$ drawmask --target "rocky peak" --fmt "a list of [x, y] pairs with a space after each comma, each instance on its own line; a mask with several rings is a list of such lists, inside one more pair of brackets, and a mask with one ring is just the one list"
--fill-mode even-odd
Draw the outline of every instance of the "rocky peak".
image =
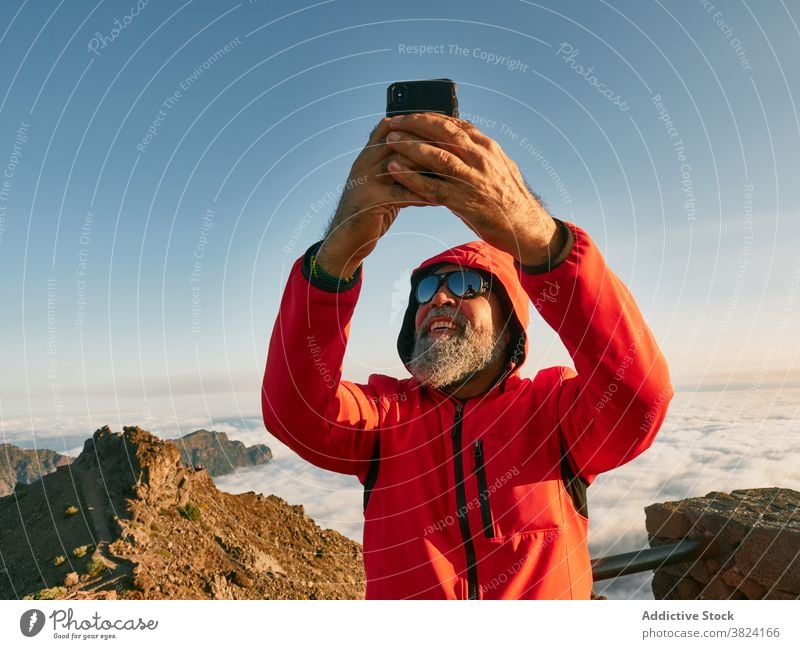
[[71, 462], [73, 458], [50, 450], [42, 449], [24, 449], [10, 444], [2, 443], [0, 447], [0, 497], [13, 493], [16, 483], [28, 484], [57, 469]]
[[242, 442], [230, 440], [226, 434], [222, 432], [201, 429], [170, 442], [178, 448], [183, 462], [190, 467], [201, 463], [212, 476], [224, 475], [237, 468], [262, 464], [272, 460], [272, 453], [268, 446], [261, 444], [246, 447]]
[[0, 543], [6, 568], [0, 572], [0, 597], [127, 598], [161, 599], [244, 598], [363, 598], [364, 581], [360, 545], [331, 530], [320, 529], [299, 506], [290, 506], [279, 498], [252, 493], [232, 495], [218, 491], [208, 473], [184, 466], [178, 448], [133, 425], [116, 434], [105, 426], [94, 433], [75, 462], [0, 500]]

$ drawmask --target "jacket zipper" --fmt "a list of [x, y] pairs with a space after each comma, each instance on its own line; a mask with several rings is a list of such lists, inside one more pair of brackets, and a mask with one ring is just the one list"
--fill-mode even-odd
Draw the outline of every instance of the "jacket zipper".
[[479, 599], [476, 556], [468, 521], [465, 487], [462, 446], [462, 425], [463, 403], [457, 403], [452, 431], [452, 439], [454, 451], [454, 471], [457, 508], [457, 516], [466, 554], [467, 565], [468, 599]]
[[494, 538], [494, 533], [491, 509], [489, 499], [489, 491], [487, 483], [483, 453], [483, 444], [482, 440], [476, 440], [473, 447], [474, 453], [474, 465], [477, 478], [479, 493], [480, 506], [484, 535], [488, 538]]

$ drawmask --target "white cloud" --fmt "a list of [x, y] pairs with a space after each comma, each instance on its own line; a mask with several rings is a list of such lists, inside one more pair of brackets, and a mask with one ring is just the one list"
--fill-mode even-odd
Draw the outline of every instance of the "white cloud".
[[[800, 389], [779, 391], [679, 392], [673, 400], [667, 419], [652, 447], [631, 463], [599, 477], [589, 490], [590, 548], [593, 557], [633, 551], [647, 546], [644, 509], [649, 504], [705, 495], [712, 491], [728, 492], [738, 489], [773, 487], [800, 489], [800, 422], [798, 418]], [[627, 577], [614, 582], [606, 594], [617, 599], [638, 588], [638, 578]], [[639, 589], [635, 597], [652, 597], [648, 577], [646, 590]]]
[[[673, 400], [668, 417], [652, 447], [635, 461], [599, 477], [589, 489], [590, 549], [593, 557], [622, 553], [647, 547], [644, 507], [652, 503], [701, 496], [711, 491], [780, 486], [800, 490], [800, 389], [679, 392]], [[145, 422], [134, 413], [114, 415], [114, 419], [137, 424], [166, 439], [178, 437], [200, 428], [219, 430], [246, 444], [266, 443], [274, 453], [273, 463], [241, 470], [215, 480], [220, 489], [233, 493], [252, 491], [278, 495], [292, 504], [301, 504], [320, 526], [332, 528], [359, 542], [362, 538], [362, 487], [354, 477], [327, 472], [310, 465], [264, 430], [260, 416], [215, 418], [177, 415], [164, 408]], [[71, 447], [77, 453], [94, 429], [85, 418], [73, 418], [57, 429], [44, 420], [4, 420], [0, 441], [62, 451]], [[596, 590], [614, 598], [651, 598], [649, 573], [598, 583]]]

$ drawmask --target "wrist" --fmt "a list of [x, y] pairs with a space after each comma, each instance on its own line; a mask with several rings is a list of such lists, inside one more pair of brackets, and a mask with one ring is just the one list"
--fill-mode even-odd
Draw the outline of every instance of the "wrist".
[[522, 266], [540, 266], [548, 263], [557, 257], [567, 243], [566, 232], [558, 225], [557, 221], [548, 215], [545, 219], [543, 227], [539, 227], [534, 235], [520, 247], [518, 261]]
[[335, 243], [326, 238], [322, 243], [315, 256], [314, 263], [317, 268], [321, 270], [323, 274], [333, 277], [345, 280], [353, 278], [361, 264], [363, 259], [354, 257], [351, 253], [342, 253], [337, 250]]
[[518, 259], [514, 262], [520, 270], [527, 274], [539, 274], [546, 273], [554, 269], [567, 259], [572, 252], [575, 244], [575, 235], [569, 223], [557, 219], [553, 219], [563, 236], [556, 236], [551, 238], [550, 244], [547, 249], [549, 256], [544, 259], [541, 263], [535, 264], [528, 264]]
[[341, 293], [354, 287], [360, 283], [361, 273], [361, 266], [357, 267], [352, 276], [334, 275], [319, 263], [318, 256], [323, 242], [321, 241], [311, 246], [303, 256], [301, 264], [302, 275], [314, 286], [326, 292]]

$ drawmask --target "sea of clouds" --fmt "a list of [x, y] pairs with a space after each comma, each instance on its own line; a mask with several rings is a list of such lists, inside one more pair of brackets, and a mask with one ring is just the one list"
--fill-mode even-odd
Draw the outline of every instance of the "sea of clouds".
[[[704, 495], [711, 491], [780, 486], [800, 490], [800, 388], [752, 389], [677, 392], [666, 420], [652, 448], [631, 463], [599, 477], [589, 489], [590, 549], [592, 557], [623, 553], [647, 547], [644, 507], [653, 503]], [[362, 538], [362, 487], [355, 478], [320, 470], [306, 462], [265, 431], [260, 417], [182, 418], [178, 427], [175, 416], [168, 418], [154, 417], [146, 428], [168, 440], [201, 428], [222, 431], [246, 444], [267, 443], [275, 459], [266, 465], [243, 469], [214, 479], [219, 488], [230, 493], [255, 492], [278, 495], [292, 504], [303, 504], [306, 513], [322, 527], [334, 529], [359, 542]], [[30, 431], [36, 422], [25, 421], [23, 426], [4, 421], [0, 441], [26, 447], [37, 446], [77, 455], [87, 435], [86, 423], [77, 419], [64, 422], [57, 431], [41, 427], [33, 440]], [[594, 590], [612, 599], [651, 599], [650, 583], [652, 572], [598, 583]]]

